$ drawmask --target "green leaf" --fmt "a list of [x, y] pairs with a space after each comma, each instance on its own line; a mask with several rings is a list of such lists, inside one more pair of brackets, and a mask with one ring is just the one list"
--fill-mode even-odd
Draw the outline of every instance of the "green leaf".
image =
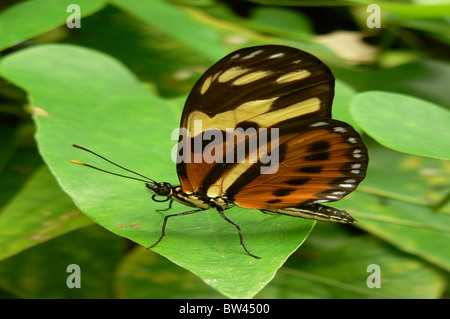
[[116, 273], [114, 285], [118, 298], [135, 299], [210, 299], [223, 298], [223, 296], [215, 291], [198, 277], [155, 253], [144, 250], [140, 248], [136, 248], [127, 255], [121, 262]]
[[395, 14], [401, 17], [410, 18], [433, 18], [448, 17], [450, 14], [450, 5], [444, 0], [440, 4], [439, 1], [433, 1], [436, 3], [431, 3], [427, 0], [423, 4], [418, 1], [420, 3], [407, 3], [388, 1], [356, 0], [336, 0], [332, 1], [328, 0], [250, 0], [253, 2], [265, 5], [303, 6], [353, 6], [357, 5], [366, 6], [370, 4], [376, 4], [380, 6], [382, 10]]
[[[445, 277], [429, 265], [417, 259], [407, 255], [380, 241], [365, 235], [355, 237], [347, 228], [332, 223], [318, 223], [315, 230], [309, 237], [307, 241], [277, 274], [273, 281], [257, 294], [256, 298], [298, 299], [315, 298], [438, 298], [442, 295], [445, 284]], [[214, 298], [220, 297], [213, 292], [195, 276], [155, 254], [147, 254], [139, 249], [135, 249], [121, 263], [115, 279], [115, 287], [120, 298], [177, 298], [181, 299]], [[366, 269], [372, 264], [380, 266], [381, 288], [368, 288], [367, 281], [372, 272]]]
[[[288, 265], [282, 268], [272, 283], [262, 290], [258, 297], [263, 298], [293, 298], [300, 299], [311, 298], [315, 299], [320, 298], [333, 299], [364, 298], [412, 298], [416, 299], [425, 298], [440, 298], [445, 287], [446, 281], [444, 276], [427, 264], [409, 256], [400, 253], [387, 244], [367, 236], [361, 236], [344, 241], [336, 247], [326, 251], [326, 257], [307, 260], [297, 256], [291, 259]], [[369, 288], [367, 282], [373, 282], [374, 270], [368, 270], [368, 265], [375, 265], [379, 267], [380, 288]]]
[[446, 214], [438, 214], [434, 212], [429, 208], [400, 201], [394, 200], [380, 200], [380, 198], [359, 192], [355, 192], [349, 195], [349, 200], [345, 200], [335, 203], [336, 207], [348, 209], [358, 221], [357, 226], [391, 243], [403, 251], [419, 256], [447, 270], [450, 270], [450, 252], [445, 243], [448, 243], [450, 239], [450, 215]]
[[354, 69], [334, 67], [333, 71], [338, 78], [346, 82], [359, 91], [385, 91], [399, 93], [417, 97], [443, 106], [449, 109], [450, 105], [447, 90], [447, 82], [450, 77], [450, 64], [448, 63], [436, 60], [421, 60], [400, 65], [392, 68], [369, 70], [366, 68], [360, 68]]
[[[69, 193], [81, 210], [105, 228], [119, 235], [130, 239], [146, 247], [154, 243], [159, 238], [164, 214], [154, 210], [166, 208], [166, 204], [153, 202], [144, 185], [135, 181], [123, 179], [71, 164], [68, 160], [74, 158], [101, 168], [117, 171], [115, 167], [85, 152], [72, 148], [70, 144], [78, 144], [91, 149], [126, 167], [149, 176], [158, 181], [178, 183], [174, 164], [171, 159], [171, 151], [178, 139], [178, 123], [182, 106], [160, 98], [145, 89], [130, 72], [114, 59], [95, 51], [68, 45], [44, 45], [34, 47], [8, 56], [0, 61], [0, 74], [27, 90], [31, 95], [34, 105], [39, 108], [39, 116], [35, 116], [38, 128], [37, 137], [41, 153], [65, 191]], [[237, 298], [250, 298], [266, 285], [289, 256], [305, 239], [314, 225], [314, 221], [281, 216], [272, 216], [255, 211], [235, 208], [227, 211], [227, 216], [241, 227], [246, 245], [255, 254], [261, 256], [261, 261], [247, 255], [240, 245], [236, 229], [226, 223], [215, 210], [169, 219], [166, 237], [154, 250], [201, 277], [204, 281], [226, 296]], [[190, 210], [182, 205], [176, 205], [170, 214]], [[170, 140], [175, 129], [176, 140]]]
[[205, 28], [203, 24], [191, 15], [185, 13], [184, 10], [164, 1], [158, 0], [154, 0], [150, 2], [145, 2], [137, 0], [114, 0], [111, 2], [124, 10], [132, 14], [146, 22], [159, 28], [175, 39], [177, 39], [187, 44], [211, 60], [215, 61], [229, 53], [229, 49], [224, 44], [221, 34], [212, 28]]
[[23, 189], [5, 206], [0, 217], [0, 260], [20, 252], [26, 249], [73, 230], [90, 224], [93, 222], [82, 214], [74, 205], [72, 201], [60, 188], [51, 174], [46, 167], [41, 167], [30, 179]]
[[[389, 1], [378, 1], [376, 2], [381, 8], [381, 9], [397, 15], [404, 18], [447, 18], [450, 14], [450, 5], [447, 3], [429, 3], [429, 2], [421, 4], [422, 3], [397, 3]], [[360, 3], [367, 5], [374, 3], [373, 1], [369, 0], [353, 0], [353, 2]]]
[[[59, 237], [0, 262], [0, 286], [5, 290], [21, 298], [113, 298], [113, 273], [110, 269], [115, 269], [121, 258], [125, 247], [123, 240], [106, 231], [97, 225], [93, 225]], [[80, 267], [80, 281], [81, 288], [74, 288], [70, 289], [67, 285], [67, 280], [74, 282], [69, 276], [75, 275], [73, 270], [68, 271], [68, 266], [74, 264]]]
[[286, 37], [294, 39], [305, 40], [309, 39], [313, 33], [311, 23], [306, 16], [297, 11], [293, 11], [288, 9], [277, 7], [266, 7], [262, 6], [260, 7], [256, 7], [251, 11], [251, 15], [249, 19], [250, 26], [263, 32], [271, 33], [280, 37]]
[[344, 82], [336, 78], [335, 89], [335, 94], [333, 102], [332, 113], [332, 118], [343, 121], [351, 125], [360, 133], [362, 132], [357, 123], [353, 118], [350, 112], [350, 108], [351, 102], [354, 97], [357, 93], [355, 89], [351, 86]]
[[[9, 131], [2, 135], [2, 146], [0, 150], [0, 216], [2, 211], [14, 195], [21, 189], [23, 185], [30, 177], [34, 171], [42, 165], [42, 159], [34, 146], [26, 145], [21, 145], [17, 141], [18, 130], [16, 130], [11, 126], [1, 123], [2, 127], [8, 129]], [[11, 134], [13, 136], [7, 136]]]
[[[392, 248], [382, 242], [366, 236], [355, 238], [350, 233], [346, 234], [339, 225], [320, 223], [308, 240], [290, 260], [286, 266], [280, 269], [275, 279], [256, 295], [256, 298], [419, 298], [438, 298], [442, 293], [446, 279], [431, 267]], [[146, 254], [139, 250], [135, 250], [121, 263], [116, 281], [116, 286], [120, 297], [131, 298], [184, 298], [189, 299], [218, 297], [204, 286], [199, 279], [154, 254]], [[368, 288], [366, 281], [371, 272], [367, 272], [367, 267], [372, 264], [377, 264], [381, 270], [381, 289]]]
[[[200, 55], [207, 58], [212, 62], [215, 62], [230, 52], [239, 48], [255, 45], [272, 44], [289, 45], [309, 52], [327, 61], [333, 61], [337, 63], [342, 63], [342, 59], [338, 58], [334, 53], [323, 45], [315, 42], [307, 41], [299, 41], [274, 37], [270, 37], [253, 32], [246, 27], [230, 23], [226, 20], [218, 19], [199, 9], [179, 7], [161, 0], [154, 0], [150, 2], [146, 2], [135, 0], [113, 0], [112, 3], [152, 26], [156, 27], [163, 32], [194, 50]], [[232, 19], [236, 22], [239, 18]], [[246, 23], [241, 23], [250, 26], [252, 25]]]
[[450, 112], [432, 103], [412, 97], [395, 93], [379, 92], [364, 92], [359, 94], [353, 99], [351, 109], [352, 114], [362, 129], [381, 144], [396, 150], [417, 155], [426, 156], [450, 160]]
[[[448, 186], [450, 179], [450, 164], [448, 161], [418, 156], [397, 152], [374, 143], [369, 143], [369, 167], [366, 178], [358, 187], [358, 191], [379, 196], [403, 201], [423, 206], [436, 207], [448, 195]], [[450, 213], [450, 204], [447, 208], [443, 207], [440, 211]]]
[[359, 186], [357, 190], [340, 201], [333, 203], [333, 206], [346, 210], [359, 221], [355, 225], [391, 243], [403, 251], [416, 255], [445, 269], [450, 268], [450, 256], [448, 250], [441, 244], [449, 240], [450, 232], [450, 203], [436, 211], [434, 210], [449, 196], [450, 167], [448, 161], [440, 160], [401, 153], [370, 143], [369, 148], [369, 167], [366, 178]]
[[99, 13], [82, 19], [83, 27], [77, 30], [77, 36], [64, 41], [105, 52], [123, 62], [141, 81], [150, 83], [155, 86], [161, 96], [177, 96], [190, 91], [196, 81], [206, 69], [209, 64], [208, 59], [203, 56], [186, 44], [167, 36], [157, 28], [139, 20], [133, 16], [113, 6], [108, 6]]
[[[65, 23], [67, 19], [73, 12], [67, 12], [67, 7], [74, 2], [70, 0], [34, 0], [19, 3], [7, 9], [0, 14], [0, 50], [9, 47], [53, 29]], [[82, 17], [93, 13], [103, 7], [107, 1], [105, 0], [80, 0], [75, 3], [80, 7], [80, 13]]]

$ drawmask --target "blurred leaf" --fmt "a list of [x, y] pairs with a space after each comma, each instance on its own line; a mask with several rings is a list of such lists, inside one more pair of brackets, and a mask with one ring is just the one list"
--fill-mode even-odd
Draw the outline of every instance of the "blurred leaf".
[[404, 251], [418, 256], [447, 270], [450, 270], [450, 251], [446, 244], [450, 239], [450, 215], [446, 214], [438, 214], [432, 211], [430, 208], [395, 200], [383, 200], [374, 196], [358, 192], [354, 192], [345, 199], [334, 204], [336, 207], [347, 210], [359, 221], [357, 226], [389, 242]]
[[[288, 262], [288, 265], [280, 269], [273, 281], [257, 294], [255, 298], [423, 298], [438, 298], [442, 293], [446, 279], [429, 266], [396, 250], [381, 242], [365, 236], [354, 238], [338, 225], [319, 222], [317, 231], [313, 232], [306, 242]], [[121, 298], [176, 298], [180, 299], [221, 298], [204, 285], [199, 278], [156, 255], [138, 248], [128, 255], [120, 265], [116, 278], [116, 290]], [[371, 272], [367, 272], [367, 267], [371, 264], [378, 264], [381, 270], [381, 288], [368, 288], [366, 282]]]
[[364, 130], [367, 133], [381, 144], [396, 150], [417, 155], [446, 159], [450, 159], [450, 112], [432, 103], [408, 96], [399, 94], [373, 91], [360, 93], [356, 95], [352, 102], [351, 112], [358, 123]]
[[214, 5], [215, 1], [216, 0], [168, 0], [171, 2], [182, 5], [199, 6], [209, 6]]
[[42, 160], [35, 147], [26, 146], [22, 147], [17, 147], [12, 150], [12, 153], [5, 165], [5, 169], [1, 172], [0, 179], [0, 211], [4, 209], [9, 200], [17, 193], [31, 176], [42, 164]]
[[[369, 167], [366, 178], [358, 187], [358, 191], [379, 196], [405, 201], [414, 204], [425, 206], [434, 206], [445, 198], [449, 192], [450, 178], [450, 163], [447, 161], [430, 158], [411, 155], [394, 151], [374, 143], [369, 143]], [[450, 204], [446, 208], [442, 208], [442, 212], [450, 213]]]
[[272, 28], [277, 29], [283, 32], [294, 32], [307, 31], [307, 33], [312, 33], [312, 27], [306, 16], [303, 16], [301, 13], [282, 8], [276, 7], [256, 7], [252, 12], [252, 16], [251, 18], [254, 23], [258, 23]]
[[113, 0], [112, 3], [150, 24], [156, 26], [174, 38], [179, 40], [187, 44], [198, 51], [203, 55], [214, 61], [224, 56], [228, 53], [229, 49], [224, 45], [224, 41], [216, 30], [205, 28], [203, 24], [190, 15], [186, 14], [182, 9], [164, 1], [160, 0], [156, 0], [145, 2], [137, 0]]
[[[70, 0], [34, 0], [32, 1], [24, 1], [13, 6], [4, 11], [0, 15], [0, 50], [7, 48], [64, 24], [72, 12], [67, 12], [67, 7], [74, 2]], [[80, 12], [81, 16], [86, 16], [102, 8], [107, 1], [105, 0], [77, 0], [76, 4], [80, 7]]]
[[425, 3], [420, 3], [418, 0], [417, 3], [410, 3], [391, 1], [356, 0], [337, 0], [333, 1], [327, 0], [256, 0], [250, 0], [250, 1], [261, 4], [268, 5], [299, 6], [345, 6], [362, 5], [366, 6], [370, 4], [375, 4], [380, 5], [381, 9], [397, 15], [401, 17], [412, 18], [433, 18], [448, 17], [450, 14], [450, 5], [446, 2], [441, 2], [429, 3], [429, 0]]
[[150, 251], [146, 251], [142, 246], [131, 251], [120, 263], [115, 279], [115, 290], [119, 298], [134, 299], [140, 299], [144, 298], [155, 299], [201, 299], [223, 298], [223, 296], [204, 283], [200, 278], [155, 253]]
[[382, 9], [394, 14], [400, 17], [407, 18], [444, 18], [450, 16], [450, 4], [446, 3], [429, 3], [429, 1], [426, 3], [403, 3], [388, 1], [378, 1], [374, 2], [370, 0], [351, 0], [354, 2], [363, 3], [368, 5], [374, 3], [378, 4]]
[[448, 242], [450, 235], [450, 203], [440, 209], [439, 214], [431, 209], [447, 197], [450, 192], [450, 167], [448, 161], [410, 155], [393, 151], [372, 143], [369, 146], [369, 167], [366, 178], [359, 186], [357, 190], [342, 200], [334, 203], [333, 206], [346, 210], [360, 222], [355, 225], [389, 242], [404, 251], [421, 257], [445, 269], [450, 268], [450, 257], [448, 249], [442, 243]]
[[[0, 262], [0, 286], [16, 296], [23, 298], [109, 298], [113, 297], [112, 289], [113, 275], [112, 271], [117, 265], [122, 255], [124, 247], [123, 241], [110, 233], [97, 226], [90, 226], [65, 235], [55, 239]], [[80, 278], [81, 288], [67, 288], [67, 278], [73, 273], [67, 271], [67, 267], [72, 264], [80, 266]]]
[[[108, 168], [105, 162], [70, 146], [75, 143], [89, 148], [131, 169], [140, 171], [159, 181], [177, 182], [175, 166], [170, 157], [172, 148], [177, 142], [170, 140], [173, 130], [178, 128], [181, 106], [160, 98], [145, 90], [133, 75], [115, 60], [101, 53], [69, 45], [41, 45], [10, 55], [0, 62], [0, 74], [29, 91], [39, 112], [35, 117], [38, 128], [37, 137], [42, 155], [57, 177], [64, 190], [69, 193], [80, 208], [98, 223], [113, 232], [145, 246], [153, 244], [160, 235], [163, 215], [151, 211], [167, 207], [152, 201], [144, 185], [69, 164], [68, 159], [76, 158], [102, 168]], [[227, 215], [242, 228], [247, 247], [263, 259], [256, 260], [245, 253], [240, 245], [236, 230], [222, 219], [215, 211], [207, 211], [170, 220], [167, 228], [168, 235], [154, 250], [193, 272], [224, 295], [231, 297], [250, 298], [269, 282], [288, 257], [305, 239], [314, 225], [313, 221], [282, 216], [278, 218], [256, 211], [234, 208]], [[186, 207], [177, 204], [173, 212], [188, 211]], [[66, 96], [77, 96], [69, 101]], [[146, 162], [146, 169], [139, 169]]]
[[412, 50], [385, 50], [379, 54], [377, 63], [378, 63], [380, 67], [385, 68], [392, 68], [403, 64], [412, 62], [420, 59], [420, 53], [416, 51]]
[[335, 87], [335, 94], [333, 102], [332, 113], [332, 118], [343, 121], [351, 125], [361, 134], [362, 131], [357, 122], [353, 118], [350, 112], [350, 108], [351, 102], [354, 97], [357, 93], [355, 89], [346, 83], [336, 78]]
[[443, 106], [449, 108], [450, 104], [448, 97], [448, 92], [447, 83], [450, 76], [450, 64], [448, 63], [435, 60], [421, 60], [386, 69], [378, 69], [370, 71], [365, 69], [360, 68], [351, 70], [338, 67], [333, 68], [336, 77], [346, 82], [359, 91], [384, 91], [400, 93], [420, 98]]
[[20, 252], [28, 248], [78, 228], [83, 227], [92, 223], [92, 221], [83, 215], [74, 205], [72, 201], [60, 188], [51, 174], [46, 167], [42, 167], [33, 175], [25, 186], [8, 204], [3, 210], [0, 216], [0, 260]]
[[0, 116], [0, 133], [1, 137], [0, 154], [0, 217], [1, 211], [7, 203], [21, 188], [35, 170], [42, 165], [42, 160], [35, 147], [31, 136], [27, 131], [29, 127], [28, 124], [20, 124], [20, 121], [15, 123], [7, 116]]
[[249, 21], [254, 28], [258, 28], [262, 32], [272, 33], [274, 35], [282, 37], [288, 37], [294, 39], [305, 40], [309, 40], [311, 35], [313, 34], [313, 29], [311, 23], [306, 16], [298, 12], [283, 8], [277, 7], [256, 7], [251, 11], [251, 15]]
[[450, 32], [449, 30], [450, 22], [446, 19], [400, 19], [396, 21], [399, 25], [409, 28], [415, 29], [432, 33], [436, 33], [436, 36], [440, 34], [442, 38], [447, 40], [446, 42], [448, 45], [450, 38]]
[[[109, 54], [120, 60], [144, 82], [149, 82], [157, 86], [158, 93], [164, 96], [176, 96], [189, 92], [197, 80], [206, 69], [209, 60], [201, 55], [184, 43], [164, 34], [157, 28], [139, 20], [114, 6], [109, 6], [97, 13], [83, 19], [83, 27], [77, 30], [77, 35], [64, 40], [69, 43], [89, 47]], [[116, 26], [111, 29], [111, 25]]]
[[[262, 298], [293, 298], [297, 299], [314, 298], [338, 299], [357, 298], [439, 298], [445, 287], [445, 278], [431, 267], [415, 259], [402, 254], [383, 243], [367, 236], [346, 240], [335, 248], [328, 250], [325, 257], [305, 261], [299, 258], [292, 258], [289, 265], [282, 268], [277, 276], [257, 297]], [[367, 271], [368, 265], [377, 264], [380, 268], [380, 288], [368, 288], [367, 283], [368, 277], [373, 273]], [[301, 254], [302, 247], [299, 252]]]
[[[233, 24], [224, 19], [219, 19], [207, 14], [203, 11], [192, 8], [184, 8], [178, 7], [160, 0], [154, 0], [151, 2], [144, 2], [136, 0], [129, 1], [119, 0], [112, 0], [119, 7], [151, 25], [156, 27], [166, 34], [195, 50], [202, 56], [208, 58], [211, 62], [215, 62], [227, 54], [236, 49], [253, 45], [274, 44], [293, 46], [311, 53], [326, 61], [330, 61], [337, 64], [342, 63], [342, 59], [338, 58], [333, 52], [324, 46], [315, 42], [294, 40], [295, 39], [283, 39], [276, 37], [271, 37], [254, 32], [237, 24]], [[233, 21], [239, 20], [234, 17]]]

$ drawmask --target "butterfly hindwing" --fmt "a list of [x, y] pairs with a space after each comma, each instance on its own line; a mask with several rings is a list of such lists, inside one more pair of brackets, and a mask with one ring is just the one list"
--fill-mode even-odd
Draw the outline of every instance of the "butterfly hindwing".
[[241, 207], [259, 209], [273, 209], [291, 207], [300, 207], [313, 204], [336, 201], [352, 192], [365, 177], [368, 159], [367, 150], [359, 134], [349, 125], [340, 121], [328, 119], [308, 123], [308, 124], [286, 134], [285, 142], [280, 143], [279, 150], [280, 164], [277, 171], [272, 174], [260, 174], [261, 163], [254, 164], [251, 168], [245, 171], [225, 192], [228, 197]]

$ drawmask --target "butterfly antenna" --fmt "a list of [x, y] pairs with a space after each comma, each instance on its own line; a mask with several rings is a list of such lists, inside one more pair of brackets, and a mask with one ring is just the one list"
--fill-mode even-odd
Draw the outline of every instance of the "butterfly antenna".
[[95, 152], [81, 146], [74, 144], [73, 143], [73, 147], [83, 150], [92, 154], [124, 170], [144, 178], [146, 180], [142, 179], [128, 176], [119, 174], [98, 168], [80, 161], [76, 160], [70, 160], [70, 162], [76, 164], [86, 166], [103, 172], [122, 177], [136, 180], [146, 182], [146, 183], [151, 182], [157, 184], [154, 180], [136, 172], [126, 168], [113, 162], [110, 160], [96, 153]]

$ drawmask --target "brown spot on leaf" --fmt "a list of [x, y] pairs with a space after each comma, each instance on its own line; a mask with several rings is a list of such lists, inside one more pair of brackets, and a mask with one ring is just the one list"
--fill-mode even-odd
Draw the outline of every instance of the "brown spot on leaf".
[[39, 116], [43, 117], [52, 118], [48, 113], [47, 111], [42, 108], [38, 107], [34, 106], [36, 107], [33, 107], [33, 113], [35, 116]]

